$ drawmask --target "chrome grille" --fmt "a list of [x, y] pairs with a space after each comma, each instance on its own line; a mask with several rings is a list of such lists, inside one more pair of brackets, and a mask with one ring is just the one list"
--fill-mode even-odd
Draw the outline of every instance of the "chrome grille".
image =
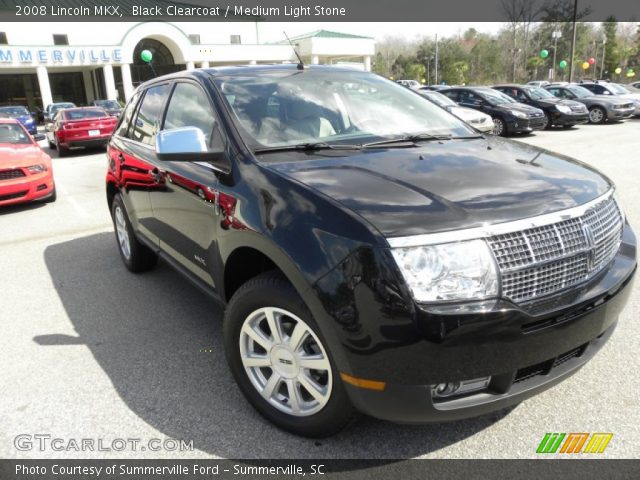
[[488, 240], [501, 272], [503, 296], [515, 302], [520, 302], [550, 295], [585, 281], [603, 268], [612, 260], [620, 245], [623, 226], [623, 218], [614, 199], [610, 197], [593, 206], [581, 216], [534, 228], [491, 236]]

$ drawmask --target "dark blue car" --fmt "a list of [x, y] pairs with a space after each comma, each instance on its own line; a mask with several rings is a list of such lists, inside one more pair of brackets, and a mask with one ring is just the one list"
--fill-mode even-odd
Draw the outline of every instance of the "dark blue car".
[[31, 135], [35, 135], [37, 132], [37, 123], [27, 108], [23, 106], [5, 106], [0, 108], [0, 116], [5, 116], [11, 118], [17, 119], [26, 129]]

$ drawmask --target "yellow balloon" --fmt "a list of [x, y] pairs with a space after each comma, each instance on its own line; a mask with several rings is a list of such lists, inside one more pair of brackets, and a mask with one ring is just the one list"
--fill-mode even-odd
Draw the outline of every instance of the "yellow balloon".
[[582, 67], [584, 70], [588, 69], [590, 65], [589, 64], [588, 62], [584, 62], [582, 65]]
[[619, 67], [615, 69], [615, 73], [618, 74], [620, 74], [622, 71], [623, 70]]

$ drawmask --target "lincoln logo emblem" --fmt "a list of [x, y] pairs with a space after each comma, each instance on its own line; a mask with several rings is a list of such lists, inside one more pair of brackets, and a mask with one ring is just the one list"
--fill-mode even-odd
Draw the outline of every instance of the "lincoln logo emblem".
[[294, 364], [293, 363], [292, 361], [285, 359], [281, 359], [283, 358], [279, 359], [279, 362], [283, 364], [290, 365]]
[[582, 228], [587, 246], [587, 265], [588, 271], [592, 271], [595, 265], [595, 257], [596, 253], [595, 246], [595, 239], [593, 233], [591, 229], [587, 224], [583, 224]]

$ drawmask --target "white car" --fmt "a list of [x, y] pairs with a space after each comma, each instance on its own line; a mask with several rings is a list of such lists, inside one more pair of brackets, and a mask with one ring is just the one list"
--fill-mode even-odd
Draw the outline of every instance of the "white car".
[[494, 129], [494, 124], [491, 116], [473, 109], [460, 106], [446, 96], [436, 91], [421, 89], [416, 92], [433, 103], [448, 111], [452, 114], [469, 124], [476, 129], [485, 133], [492, 133]]
[[397, 80], [396, 82], [406, 87], [411, 89], [416, 90], [422, 86], [418, 81], [414, 80]]
[[539, 87], [543, 87], [550, 84], [550, 82], [545, 80], [535, 80], [533, 81], [529, 81], [527, 84], [527, 85]]

